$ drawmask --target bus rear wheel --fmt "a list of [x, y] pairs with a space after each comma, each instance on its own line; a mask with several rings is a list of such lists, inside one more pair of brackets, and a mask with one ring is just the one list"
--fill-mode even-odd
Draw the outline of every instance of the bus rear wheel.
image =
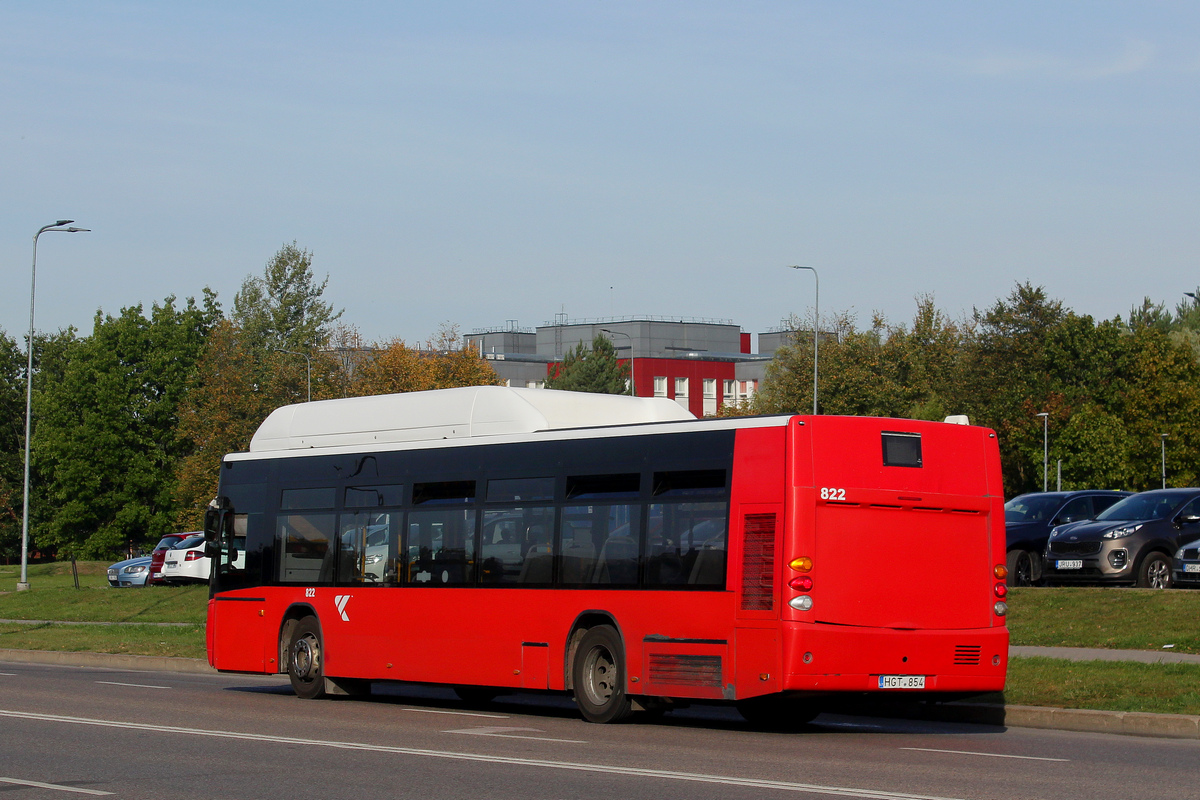
[[625, 690], [625, 668], [623, 648], [619, 634], [612, 626], [600, 625], [586, 631], [578, 645], [572, 667], [572, 675], [575, 700], [585, 720], [596, 723], [614, 723], [628, 718], [632, 712], [632, 704]]
[[305, 699], [316, 699], [325, 696], [325, 683], [323, 671], [323, 651], [319, 623], [314, 616], [307, 616], [299, 620], [294, 629], [288, 647], [287, 670], [292, 687], [298, 697]]

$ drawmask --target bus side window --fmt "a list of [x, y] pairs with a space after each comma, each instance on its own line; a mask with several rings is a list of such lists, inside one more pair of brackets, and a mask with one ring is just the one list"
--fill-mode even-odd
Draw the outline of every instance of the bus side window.
[[298, 583], [311, 585], [332, 583], [334, 554], [330, 544], [334, 537], [335, 516], [330, 513], [296, 513], [280, 515], [277, 520], [277, 538], [280, 543], [280, 567], [279, 580], [283, 583]]
[[651, 534], [648, 540], [646, 553], [645, 580], [647, 586], [683, 586], [717, 588], [725, 588], [726, 548], [728, 522], [727, 507], [724, 502], [685, 502], [650, 505]]
[[473, 584], [475, 576], [475, 509], [441, 508], [409, 512], [409, 583], [420, 586], [432, 586]]
[[338, 580], [339, 584], [378, 585], [395, 581], [394, 568], [389, 571], [389, 565], [394, 562], [391, 554], [393, 521], [398, 512], [360, 512], [343, 515], [338, 557]]

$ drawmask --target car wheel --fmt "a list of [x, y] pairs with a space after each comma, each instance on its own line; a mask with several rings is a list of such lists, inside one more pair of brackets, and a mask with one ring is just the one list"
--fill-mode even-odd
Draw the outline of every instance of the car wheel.
[[583, 716], [588, 722], [603, 723], [620, 722], [632, 714], [632, 704], [625, 690], [625, 670], [623, 648], [619, 634], [612, 626], [600, 625], [587, 630], [579, 644], [574, 658], [572, 670], [574, 697]]
[[1137, 586], [1141, 588], [1167, 589], [1172, 587], [1172, 568], [1171, 561], [1165, 554], [1154, 552], [1147, 555], [1144, 559], [1138, 573]]
[[1008, 570], [1007, 585], [1013, 587], [1030, 586], [1033, 582], [1033, 565], [1030, 552], [1022, 550], [1012, 550], [1007, 553], [1007, 566]]
[[325, 684], [323, 672], [323, 651], [319, 624], [315, 616], [306, 616], [299, 621], [294, 629], [288, 648], [287, 670], [291, 684], [297, 696], [304, 699], [316, 699], [325, 696]]

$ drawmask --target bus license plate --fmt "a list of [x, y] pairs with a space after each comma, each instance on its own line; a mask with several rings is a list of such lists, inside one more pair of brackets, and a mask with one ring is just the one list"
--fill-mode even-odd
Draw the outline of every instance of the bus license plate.
[[879, 675], [879, 689], [925, 689], [925, 676], [921, 675]]
[[1200, 563], [1190, 563], [1183, 565], [1183, 571], [1189, 573], [1200, 573]]
[[1083, 560], [1058, 560], [1055, 565], [1057, 569], [1063, 570], [1064, 569], [1083, 569]]

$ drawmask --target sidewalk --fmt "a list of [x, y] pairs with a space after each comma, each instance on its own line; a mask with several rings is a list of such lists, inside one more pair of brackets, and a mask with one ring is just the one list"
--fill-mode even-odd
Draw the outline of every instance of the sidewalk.
[[[895, 706], [892, 713], [880, 713], [878, 706], [863, 709], [861, 714], [949, 722], [1170, 738], [1200, 739], [1200, 716], [1072, 709], [966, 703], [930, 703], [915, 701]], [[195, 659], [77, 652], [0, 649], [0, 662], [41, 663], [65, 666], [84, 666], [120, 670], [166, 671], [216, 674], [203, 659]], [[1018, 657], [1040, 656], [1073, 660], [1122, 660], [1152, 663], [1200, 663], [1200, 656], [1156, 651], [1124, 651], [1082, 648], [1019, 647], [1010, 647], [1010, 655]]]

